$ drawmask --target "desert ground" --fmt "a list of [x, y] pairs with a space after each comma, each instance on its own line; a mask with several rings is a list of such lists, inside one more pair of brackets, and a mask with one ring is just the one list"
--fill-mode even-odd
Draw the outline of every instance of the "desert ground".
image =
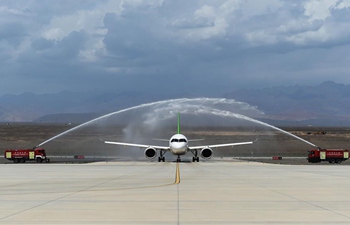
[[[189, 143], [193, 145], [218, 144], [232, 142], [249, 141], [258, 140], [252, 145], [248, 145], [214, 149], [214, 155], [212, 160], [223, 160], [238, 159], [254, 161], [261, 161], [271, 163], [302, 164], [309, 164], [306, 160], [308, 150], [314, 149], [315, 147], [280, 131], [257, 127], [183, 127], [181, 132], [191, 139], [203, 138], [205, 140]], [[106, 145], [99, 139], [129, 142], [134, 142], [142, 144], [167, 145], [166, 141], [162, 143], [156, 142], [151, 138], [164, 138], [168, 139], [174, 132], [174, 128], [166, 128], [157, 132], [145, 130], [144, 128], [136, 128], [131, 132], [135, 132], [135, 138], [126, 137], [125, 131], [125, 127], [118, 125], [103, 126], [90, 126], [72, 131], [42, 145], [45, 149], [52, 162], [82, 162], [106, 160], [138, 160], [145, 161], [143, 153], [143, 149], [120, 147], [113, 145]], [[3, 152], [7, 149], [25, 149], [32, 148], [49, 139], [76, 126], [78, 124], [64, 124], [59, 123], [55, 124], [39, 123], [2, 123], [0, 126], [0, 148]], [[289, 133], [297, 136], [322, 148], [342, 149], [346, 149], [350, 148], [350, 128], [344, 127], [306, 127], [278, 127]], [[74, 155], [82, 155], [87, 156], [82, 160], [74, 160]], [[282, 156], [282, 160], [272, 160], [271, 156]], [[169, 160], [176, 159], [169, 154], [164, 157]], [[0, 163], [12, 163], [2, 158], [1, 157]], [[189, 159], [193, 156], [189, 154], [182, 159]], [[342, 164], [350, 164], [350, 159]]]

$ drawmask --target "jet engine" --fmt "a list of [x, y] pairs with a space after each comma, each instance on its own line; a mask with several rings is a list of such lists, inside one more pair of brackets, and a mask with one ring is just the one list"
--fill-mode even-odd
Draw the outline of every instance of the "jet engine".
[[154, 159], [156, 157], [157, 153], [155, 148], [151, 147], [150, 147], [146, 149], [144, 153], [146, 158], [149, 159]]
[[212, 149], [208, 147], [204, 148], [200, 151], [200, 153], [201, 157], [205, 159], [210, 159], [213, 153]]

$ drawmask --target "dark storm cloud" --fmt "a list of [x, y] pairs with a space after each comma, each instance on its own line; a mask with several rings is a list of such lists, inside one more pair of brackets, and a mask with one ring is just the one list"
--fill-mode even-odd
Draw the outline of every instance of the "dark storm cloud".
[[[229, 0], [205, 1], [135, 0], [73, 1], [5, 0], [0, 3], [0, 60], [0, 64], [4, 79], [12, 84], [21, 83], [24, 88], [17, 92], [31, 91], [24, 87], [41, 84], [40, 92], [55, 92], [68, 89], [79, 90], [93, 88], [126, 90], [155, 88], [162, 92], [180, 91], [169, 84], [182, 81], [181, 91], [206, 95], [219, 95], [236, 87], [267, 86], [297, 84], [316, 84], [325, 80], [330, 80], [349, 83], [350, 79], [346, 72], [349, 68], [347, 51], [350, 38], [349, 2], [344, 0], [325, 1], [313, 0], [300, 0], [296, 1], [278, 0], [257, 1], [253, 0]], [[14, 91], [6, 86], [0, 87], [3, 93]]]
[[66, 37], [65, 37], [60, 41], [56, 42], [54, 46], [43, 56], [48, 57], [52, 57], [53, 59], [62, 60], [76, 60], [80, 50], [84, 47], [87, 37], [86, 33], [83, 31], [73, 31]]
[[40, 37], [36, 39], [33, 39], [31, 46], [32, 46], [34, 50], [40, 50], [38, 51], [48, 49], [54, 46], [55, 44], [55, 42], [54, 41], [45, 39], [45, 38]]
[[[38, 65], [43, 66], [47, 63], [54, 65], [58, 65], [63, 66], [70, 62], [78, 63], [77, 57], [81, 49], [84, 45], [86, 41], [86, 35], [83, 31], [77, 32], [72, 32], [66, 37], [59, 41], [52, 41], [41, 38], [34, 40], [33, 41], [31, 46], [32, 48], [27, 49], [27, 51], [20, 55], [17, 60], [26, 64], [31, 64], [34, 66]], [[41, 76], [38, 73], [37, 76]]]

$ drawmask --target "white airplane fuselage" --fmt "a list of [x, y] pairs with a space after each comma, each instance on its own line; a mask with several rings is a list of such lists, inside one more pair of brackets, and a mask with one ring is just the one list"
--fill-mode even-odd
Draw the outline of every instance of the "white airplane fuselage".
[[170, 138], [169, 143], [170, 152], [174, 155], [183, 155], [187, 153], [188, 147], [188, 140], [184, 135], [180, 134], [175, 134]]

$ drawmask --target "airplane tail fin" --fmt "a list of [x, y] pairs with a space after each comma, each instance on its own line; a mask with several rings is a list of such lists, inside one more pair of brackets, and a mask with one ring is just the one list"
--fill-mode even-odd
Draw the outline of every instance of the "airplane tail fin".
[[178, 134], [180, 134], [180, 113], [178, 113]]

